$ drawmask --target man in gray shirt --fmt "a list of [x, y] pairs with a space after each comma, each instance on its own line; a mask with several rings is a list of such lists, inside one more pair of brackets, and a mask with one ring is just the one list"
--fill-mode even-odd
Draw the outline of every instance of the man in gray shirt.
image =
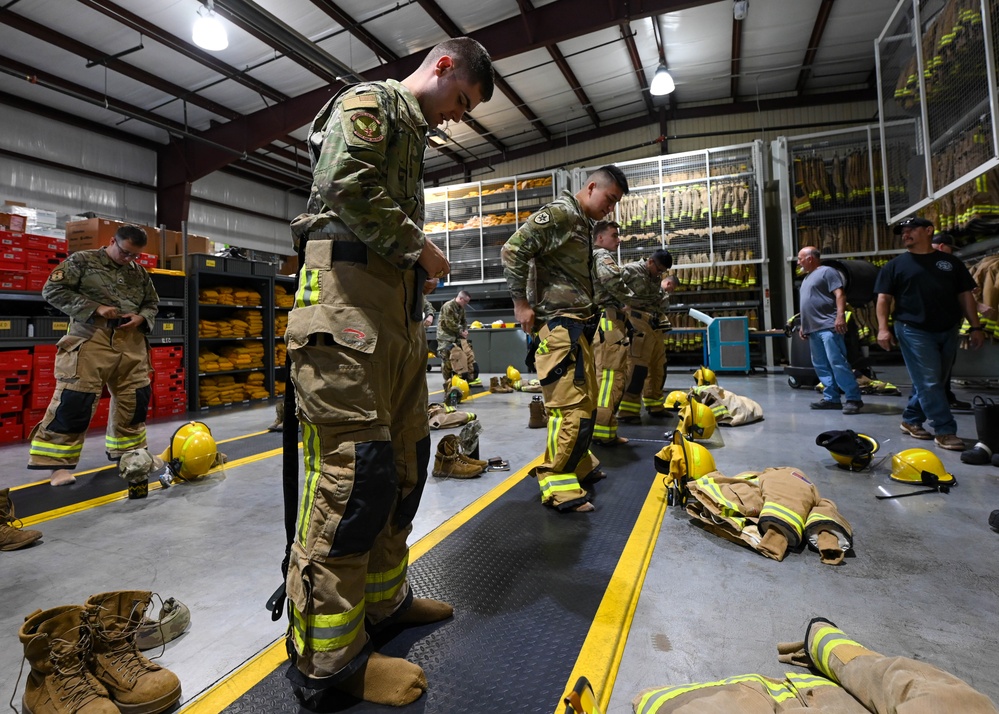
[[[845, 286], [841, 274], [831, 267], [820, 265], [820, 250], [813, 246], [805, 246], [798, 252], [798, 265], [806, 274], [800, 290], [800, 334], [802, 339], [808, 339], [813, 367], [824, 388], [823, 399], [811, 404], [812, 409], [841, 409], [844, 414], [857, 414], [863, 406], [860, 390], [847, 358], [844, 335], [847, 331]], [[841, 401], [841, 395], [846, 397], [845, 406]]]

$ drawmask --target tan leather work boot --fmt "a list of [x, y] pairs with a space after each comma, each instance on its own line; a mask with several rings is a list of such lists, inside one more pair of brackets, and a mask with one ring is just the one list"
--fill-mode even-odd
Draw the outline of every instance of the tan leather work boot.
[[26, 547], [38, 540], [42, 537], [42, 532], [35, 530], [23, 529], [19, 520], [15, 518], [14, 508], [9, 496], [9, 488], [0, 489], [0, 551], [11, 551]]
[[530, 428], [543, 428], [547, 426], [548, 416], [541, 396], [535, 396], [530, 403], [530, 416], [528, 426]]
[[90, 655], [92, 642], [89, 625], [83, 620], [84, 608], [78, 605], [69, 605], [43, 611], [39, 610], [27, 617], [19, 632], [19, 638], [24, 648], [24, 657], [30, 667], [22, 702], [22, 712], [33, 714], [118, 714], [119, 708], [110, 700], [107, 690], [87, 668], [86, 663]]
[[136, 637], [151, 599], [151, 593], [147, 591], [117, 591], [93, 595], [87, 600], [83, 617], [91, 626], [93, 634], [93, 652], [89, 667], [94, 675], [106, 688], [112, 701], [123, 712], [130, 714], [157, 714], [173, 706], [181, 697], [181, 683], [174, 673], [152, 662], [139, 652], [136, 645]]
[[484, 468], [467, 462], [461, 452], [458, 437], [453, 434], [447, 434], [439, 443], [435, 458], [433, 473], [434, 477], [444, 477], [468, 479], [478, 477]]

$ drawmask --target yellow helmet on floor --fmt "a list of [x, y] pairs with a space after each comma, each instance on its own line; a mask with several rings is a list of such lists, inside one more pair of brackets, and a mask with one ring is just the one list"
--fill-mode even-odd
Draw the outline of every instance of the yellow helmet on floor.
[[687, 405], [681, 408], [679, 413], [680, 425], [678, 429], [689, 438], [698, 439], [709, 439], [713, 434], [717, 426], [716, 418], [711, 408], [690, 396]]
[[835, 430], [821, 433], [816, 439], [816, 444], [828, 449], [839, 467], [845, 470], [856, 471], [864, 469], [871, 463], [873, 456], [880, 449], [880, 444], [874, 437], [849, 430]]
[[663, 479], [668, 491], [668, 505], [683, 505], [686, 500], [686, 490], [683, 485], [687, 480], [700, 478], [716, 470], [715, 462], [709, 451], [701, 445], [686, 439], [678, 429], [667, 435], [670, 442], [655, 455], [654, 461], [657, 472]]
[[679, 390], [674, 390], [667, 395], [664, 401], [664, 406], [669, 409], [678, 410], [689, 403], [687, 393]]
[[521, 373], [515, 368], [510, 364], [506, 369], [506, 375], [508, 379], [512, 382], [517, 382], [521, 380]]
[[463, 399], [469, 397], [470, 393], [470, 388], [468, 382], [458, 375], [453, 375], [450, 379], [448, 390], [457, 387], [460, 391]]
[[180, 478], [187, 480], [202, 477], [218, 462], [218, 449], [210, 430], [204, 423], [191, 421], [178, 428], [171, 439], [170, 445], [160, 456], [167, 464], [173, 473]]
[[713, 385], [717, 384], [715, 372], [704, 366], [702, 366], [693, 373], [693, 378], [697, 386]]
[[480, 329], [478, 328], [483, 328], [483, 323], [480, 321], [476, 320], [471, 323], [469, 327], [471, 328]]
[[892, 455], [892, 471], [889, 477], [893, 480], [905, 483], [934, 486], [939, 485], [945, 486], [956, 485], [956, 480], [954, 476], [946, 471], [940, 459], [933, 453], [923, 448], [913, 448]]

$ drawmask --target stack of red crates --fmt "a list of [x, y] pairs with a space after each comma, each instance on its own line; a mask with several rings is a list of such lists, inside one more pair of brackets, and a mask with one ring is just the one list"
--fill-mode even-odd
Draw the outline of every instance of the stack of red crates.
[[187, 409], [186, 402], [184, 359], [183, 347], [179, 345], [169, 345], [150, 348], [150, 360], [152, 372], [152, 385], [151, 416], [156, 417], [171, 416], [185, 413]]
[[53, 268], [68, 256], [66, 239], [5, 231], [0, 231], [0, 289], [16, 291], [40, 291]]
[[54, 374], [55, 357], [57, 349], [55, 344], [50, 345], [37, 345], [33, 347], [34, 359], [30, 391], [25, 399], [24, 436], [26, 439], [31, 430], [43, 417], [56, 387], [56, 380]]
[[3, 351], [0, 355], [0, 443], [16, 442], [22, 438], [24, 428], [23, 423], [23, 415], [26, 391], [30, 387], [32, 375], [32, 356], [28, 349]]

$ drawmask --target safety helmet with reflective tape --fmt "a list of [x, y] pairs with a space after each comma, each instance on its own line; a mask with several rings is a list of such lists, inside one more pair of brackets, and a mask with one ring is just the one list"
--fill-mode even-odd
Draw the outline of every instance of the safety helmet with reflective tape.
[[508, 379], [512, 382], [517, 382], [521, 380], [521, 375], [520, 371], [515, 368], [510, 364], [506, 369], [506, 375]]
[[711, 408], [691, 396], [688, 400], [688, 404], [680, 409], [679, 415], [680, 423], [679, 430], [689, 438], [698, 439], [709, 439], [714, 433], [717, 423], [716, 418]]
[[699, 369], [694, 372], [693, 378], [697, 386], [713, 385], [718, 383], [714, 371], [702, 365]]
[[839, 468], [852, 471], [858, 471], [865, 468], [871, 463], [873, 456], [880, 449], [880, 444], [874, 437], [849, 430], [825, 431], [816, 438], [816, 444], [829, 450]]
[[671, 441], [657, 453], [654, 458], [657, 473], [663, 478], [668, 490], [668, 505], [682, 505], [686, 500], [686, 490], [683, 485], [687, 480], [700, 478], [717, 469], [711, 453], [701, 445], [685, 439], [679, 428], [666, 436]]
[[176, 430], [169, 446], [160, 457], [165, 461], [175, 475], [183, 479], [191, 479], [201, 477], [208, 473], [218, 460], [218, 449], [210, 430], [203, 422], [191, 422], [183, 425]]
[[891, 479], [899, 482], [932, 486], [942, 485], [943, 486], [956, 485], [956, 480], [954, 476], [947, 472], [940, 459], [933, 453], [923, 448], [913, 448], [892, 455], [892, 471], [890, 475]]
[[666, 395], [664, 402], [664, 406], [669, 409], [678, 410], [689, 403], [687, 393], [679, 390], [675, 390]]

